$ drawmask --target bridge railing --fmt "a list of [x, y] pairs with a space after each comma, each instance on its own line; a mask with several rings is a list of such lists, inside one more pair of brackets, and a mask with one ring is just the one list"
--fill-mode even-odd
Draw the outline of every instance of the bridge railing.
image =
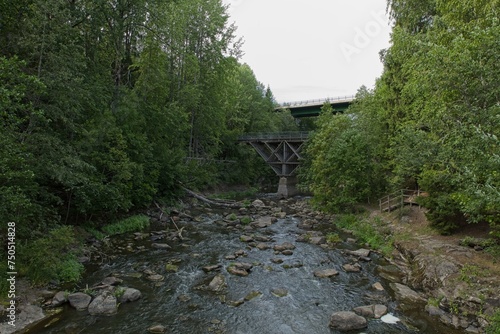
[[327, 98], [308, 100], [291, 102], [287, 102], [280, 105], [280, 107], [284, 108], [291, 107], [305, 106], [306, 105], [316, 104], [328, 102], [347, 101], [351, 101], [355, 99], [355, 95], [351, 95], [349, 96], [343, 96], [331, 98]]
[[239, 137], [239, 141], [244, 141], [267, 140], [305, 140], [309, 137], [309, 132], [305, 131], [300, 132], [289, 132], [267, 133], [249, 133]]

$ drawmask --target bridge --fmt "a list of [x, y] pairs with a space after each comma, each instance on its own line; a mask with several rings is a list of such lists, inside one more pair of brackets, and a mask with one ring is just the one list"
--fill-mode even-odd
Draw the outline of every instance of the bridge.
[[324, 104], [329, 102], [332, 108], [334, 113], [340, 112], [344, 112], [350, 105], [354, 100], [356, 96], [342, 96], [344, 97], [326, 98], [322, 99], [301, 101], [285, 103], [276, 108], [277, 111], [290, 110], [291, 114], [294, 118], [310, 117], [314, 117], [319, 115]]
[[[257, 133], [245, 135], [239, 138], [239, 142], [244, 142], [250, 144], [280, 178], [278, 190], [278, 196], [285, 197], [293, 195], [295, 191], [296, 178], [295, 174], [301, 159], [301, 151], [304, 144], [308, 137], [308, 132], [285, 132], [281, 133]], [[354, 100], [354, 96], [341, 97], [286, 103], [275, 109], [278, 111], [283, 111], [290, 110], [293, 117], [297, 118], [318, 116], [324, 104], [328, 101], [331, 105], [334, 113], [340, 112], [344, 112]]]
[[262, 133], [248, 134], [239, 138], [239, 142], [245, 142], [251, 145], [256, 151], [275, 172], [279, 177], [289, 177], [294, 175], [297, 167], [301, 158], [300, 154], [302, 147], [308, 136], [308, 132], [284, 132], [280, 133]]

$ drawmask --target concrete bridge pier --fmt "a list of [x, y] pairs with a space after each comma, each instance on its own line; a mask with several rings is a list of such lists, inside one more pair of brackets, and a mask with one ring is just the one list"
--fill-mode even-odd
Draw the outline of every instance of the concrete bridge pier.
[[280, 177], [280, 179], [277, 194], [279, 198], [287, 198], [295, 195], [299, 192], [298, 191], [296, 187], [297, 182], [297, 178], [294, 176], [290, 176], [284, 177]]

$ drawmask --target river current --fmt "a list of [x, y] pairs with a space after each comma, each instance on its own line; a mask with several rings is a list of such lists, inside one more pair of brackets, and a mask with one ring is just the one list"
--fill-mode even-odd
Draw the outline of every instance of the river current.
[[[80, 289], [97, 284], [105, 277], [113, 275], [123, 280], [122, 285], [140, 290], [143, 297], [137, 301], [119, 305], [117, 314], [110, 316], [90, 316], [87, 311], [77, 311], [66, 304], [65, 309], [59, 316], [59, 320], [46, 327], [37, 327], [29, 333], [86, 333], [91, 334], [108, 333], [147, 333], [148, 328], [158, 324], [167, 327], [167, 333], [193, 334], [204, 333], [252, 334], [324, 334], [338, 333], [328, 327], [332, 312], [349, 311], [358, 306], [377, 304], [382, 304], [388, 307], [389, 316], [398, 320], [393, 323], [387, 323], [380, 319], [369, 319], [367, 328], [349, 333], [389, 334], [394, 333], [459, 333], [440, 325], [437, 318], [431, 318], [422, 312], [402, 313], [391, 293], [388, 282], [376, 275], [376, 266], [388, 264], [374, 252], [369, 262], [360, 262], [362, 269], [359, 273], [349, 273], [342, 270], [342, 265], [350, 261], [342, 250], [355, 250], [362, 247], [351, 243], [342, 242], [332, 249], [297, 241], [297, 237], [305, 232], [298, 228], [299, 218], [292, 215], [279, 219], [269, 227], [256, 229], [248, 227], [230, 228], [219, 223], [223, 217], [223, 213], [207, 212], [200, 215], [198, 221], [185, 219], [178, 222], [178, 228], [183, 228], [184, 240], [176, 242], [167, 241], [173, 248], [166, 250], [150, 247], [154, 241], [149, 237], [138, 240], [136, 234], [124, 235], [113, 238], [114, 258], [101, 264], [89, 267]], [[270, 237], [269, 249], [260, 250], [240, 240], [241, 235]], [[253, 267], [247, 277], [236, 276], [229, 273], [226, 268], [237, 261], [251, 263]], [[227, 286], [223, 293], [216, 293], [205, 288], [217, 273], [223, 275]], [[285, 242], [291, 243], [296, 247], [291, 255], [276, 254], [271, 246]], [[312, 275], [315, 270], [334, 268], [340, 273], [332, 278], [319, 278]], [[143, 273], [146, 268], [164, 276], [164, 280], [159, 283], [146, 280]], [[222, 267], [216, 272], [205, 272], [202, 267], [218, 264]], [[168, 263], [174, 263], [179, 268], [175, 273], [165, 269]], [[377, 291], [371, 286], [376, 282], [380, 282], [386, 291]], [[231, 259], [231, 255], [240, 250], [246, 253], [237, 259]], [[272, 293], [276, 289], [284, 290], [287, 295], [279, 297]], [[151, 227], [151, 236], [155, 236], [156, 231], [166, 226]], [[239, 305], [232, 302], [245, 299], [249, 299]], [[253, 291], [255, 298], [247, 298]], [[275, 263], [278, 257], [283, 263]]]

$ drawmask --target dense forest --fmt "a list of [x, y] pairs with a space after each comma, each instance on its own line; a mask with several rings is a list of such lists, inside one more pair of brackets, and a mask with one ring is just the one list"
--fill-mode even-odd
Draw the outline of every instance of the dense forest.
[[[195, 190], [222, 183], [256, 184], [258, 179], [270, 172], [249, 147], [235, 141], [243, 132], [276, 131], [295, 125], [291, 116], [274, 112], [275, 103], [271, 90], [258, 82], [249, 66], [240, 63], [242, 41], [238, 39], [224, 5], [218, 0], [186, 0], [166, 1], [124, 0], [102, 1], [78, 0], [21, 0], [0, 2], [0, 216], [2, 236], [7, 236], [7, 222], [15, 222], [18, 251], [26, 273], [42, 282], [52, 278], [65, 280], [77, 278], [81, 268], [71, 251], [75, 242], [74, 226], [96, 231], [129, 212], [150, 206], [154, 202], [167, 205], [179, 197], [180, 183]], [[46, 274], [34, 275], [35, 269], [45, 266]]]
[[385, 68], [373, 91], [362, 87], [348, 113], [334, 115], [324, 111], [317, 123], [318, 127], [306, 150], [308, 158], [302, 171], [302, 182], [313, 192], [316, 205], [334, 212], [355, 210], [357, 204], [376, 199], [389, 192], [406, 188], [422, 190], [429, 195], [420, 199], [433, 226], [443, 233], [451, 233], [464, 224], [481, 223], [490, 225], [493, 237], [500, 238], [500, 5], [498, 0], [390, 0], [387, 7], [394, 25], [391, 37], [391, 47], [379, 53]]
[[97, 3], [91, 1], [20, 1], [14, 5], [4, 2], [2, 9], [2, 35], [1, 82], [2, 98], [1, 167], [2, 221], [19, 221], [19, 231], [23, 236], [53, 222], [85, 221], [148, 204], [156, 197], [170, 198], [175, 191], [177, 182], [191, 183], [195, 186], [216, 182], [212, 177], [241, 178], [242, 173], [227, 175], [209, 161], [239, 155], [233, 141], [244, 131], [257, 131], [269, 126], [273, 102], [272, 93], [257, 82], [250, 68], [239, 64], [240, 43], [220, 1], [145, 1], [126, 0]]

